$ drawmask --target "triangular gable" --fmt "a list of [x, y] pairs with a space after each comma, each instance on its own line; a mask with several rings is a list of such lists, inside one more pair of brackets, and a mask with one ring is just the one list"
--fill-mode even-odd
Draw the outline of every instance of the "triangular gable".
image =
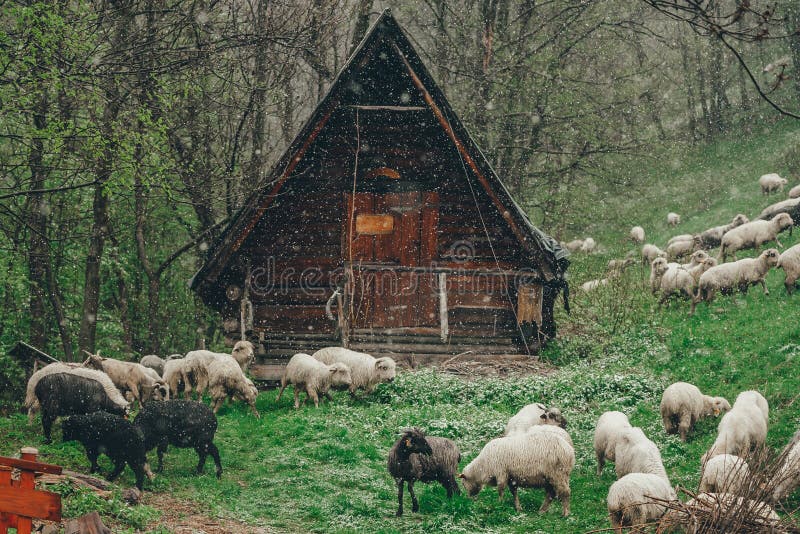
[[512, 197], [483, 154], [451, 108], [445, 97], [427, 70], [405, 34], [387, 9], [375, 22], [340, 72], [327, 93], [273, 169], [266, 181], [266, 186], [253, 193], [210, 249], [206, 262], [189, 284], [194, 290], [204, 281], [213, 281], [221, 273], [230, 257], [240, 248], [317, 137], [322, 132], [335, 109], [344, 103], [352, 104], [353, 87], [364, 83], [362, 94], [390, 94], [401, 89], [387, 84], [383, 76], [357, 76], [376, 54], [394, 54], [401, 62], [413, 90], [405, 89], [406, 105], [421, 105], [430, 109], [458, 151], [466, 167], [470, 169], [496, 208], [521, 244], [542, 262], [540, 270], [547, 279], [561, 278], [568, 264], [568, 252], [560, 247], [556, 241], [536, 228]]

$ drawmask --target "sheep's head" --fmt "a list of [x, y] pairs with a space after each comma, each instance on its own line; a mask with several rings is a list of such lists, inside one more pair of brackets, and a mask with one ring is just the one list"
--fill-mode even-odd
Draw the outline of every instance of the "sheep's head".
[[457, 475], [461, 480], [464, 487], [469, 497], [476, 497], [479, 493], [484, 485], [466, 475], [463, 472]]
[[713, 415], [718, 416], [729, 411], [731, 407], [730, 403], [723, 397], [716, 397], [704, 396], [704, 414], [707, 416]]
[[104, 359], [99, 354], [92, 354], [87, 352], [88, 358], [84, 361], [82, 365], [87, 368], [103, 371], [102, 363]]
[[388, 357], [377, 358], [375, 362], [375, 371], [377, 376], [381, 382], [389, 382], [393, 381], [396, 375], [396, 364], [392, 358]]
[[778, 250], [774, 248], [771, 248], [764, 251], [760, 254], [759, 258], [766, 262], [767, 266], [772, 267], [777, 266], [780, 255]]
[[566, 429], [567, 425], [567, 420], [563, 416], [559, 408], [554, 407], [546, 409], [544, 413], [539, 417], [542, 419], [542, 423], [561, 427], [562, 429]]
[[651, 266], [651, 270], [655, 276], [660, 276], [664, 274], [668, 269], [668, 263], [665, 257], [658, 257], [653, 260]]
[[742, 214], [738, 214], [733, 218], [732, 223], [731, 223], [733, 227], [737, 227], [743, 224], [749, 223], [749, 219], [746, 215]]
[[792, 234], [792, 229], [794, 222], [791, 216], [787, 213], [780, 213], [772, 219], [777, 222], [778, 228], [782, 231], [789, 227], [790, 235]]
[[695, 250], [690, 257], [690, 263], [695, 265], [703, 263], [710, 258], [706, 251], [702, 250]]
[[338, 362], [328, 366], [330, 377], [330, 382], [331, 386], [350, 386], [352, 383], [352, 378], [350, 368], [345, 364]]
[[240, 364], [244, 363], [246, 367], [252, 362], [255, 356], [254, 352], [254, 348], [251, 342], [247, 341], [239, 341], [234, 346], [231, 354]]
[[431, 455], [433, 452], [425, 437], [424, 431], [416, 427], [404, 429], [399, 441], [399, 449], [408, 454], [420, 454]]

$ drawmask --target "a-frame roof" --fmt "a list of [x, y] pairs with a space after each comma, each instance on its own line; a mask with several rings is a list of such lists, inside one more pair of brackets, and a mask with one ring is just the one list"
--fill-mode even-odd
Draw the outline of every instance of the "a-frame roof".
[[209, 250], [205, 263], [190, 281], [190, 288], [197, 290], [207, 283], [213, 284], [231, 257], [239, 248], [264, 214], [305, 153], [323, 129], [334, 111], [344, 100], [353, 101], [352, 85], [356, 75], [360, 76], [357, 83], [372, 83], [380, 87], [382, 73], [376, 71], [370, 79], [364, 80], [367, 63], [373, 58], [376, 48], [396, 54], [401, 60], [395, 63], [405, 69], [403, 75], [410, 78], [419, 93], [420, 103], [431, 110], [467, 166], [475, 176], [523, 247], [542, 262], [537, 269], [547, 279], [560, 279], [567, 269], [569, 253], [554, 239], [536, 228], [522, 209], [514, 200], [449, 104], [443, 93], [433, 79], [402, 29], [387, 8], [374, 23], [339, 73], [326, 94], [265, 180], [266, 185], [254, 191]]

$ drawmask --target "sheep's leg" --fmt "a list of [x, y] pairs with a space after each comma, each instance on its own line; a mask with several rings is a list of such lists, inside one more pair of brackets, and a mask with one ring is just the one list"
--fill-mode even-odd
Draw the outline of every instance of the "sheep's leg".
[[555, 497], [556, 493], [552, 485], [547, 482], [544, 487], [546, 493], [545, 498], [539, 510], [540, 513], [544, 513], [548, 510], [550, 505], [552, 501]]
[[92, 449], [87, 448], [86, 453], [87, 457], [90, 462], [90, 473], [94, 473], [99, 471], [99, 466], [97, 462], [99, 455], [98, 451], [92, 448]]
[[256, 418], [260, 418], [260, 414], [257, 409], [255, 405], [255, 400], [253, 400], [248, 403], [251, 409], [251, 411]]
[[455, 480], [454, 476], [451, 475], [444, 480], [440, 480], [440, 483], [446, 488], [447, 494], [448, 499], [452, 499], [453, 493], [459, 493], [458, 485]]
[[277, 395], [276, 402], [278, 402], [279, 401], [285, 388], [286, 388], [287, 384], [285, 377], [281, 379], [281, 385], [278, 396]]
[[42, 414], [42, 421], [43, 431], [45, 438], [44, 443], [48, 444], [52, 442], [51, 436], [51, 432], [52, 426], [56, 418], [50, 414], [43, 411]]
[[198, 475], [203, 473], [207, 455], [208, 453], [208, 448], [207, 444], [203, 444], [195, 447], [195, 451], [197, 452], [199, 459], [196, 471]]
[[[33, 425], [33, 423], [35, 412], [32, 406], [31, 408], [28, 408], [28, 424], [29, 426]], [[788, 283], [787, 286], [787, 291], [789, 290], [788, 287]], [[791, 291], [788, 292], [791, 294]]]
[[792, 295], [794, 288], [797, 278], [797, 276], [793, 276], [787, 275], [785, 279], [785, 287], [788, 295]]
[[622, 512], [612, 512], [608, 515], [610, 516], [610, 520], [612, 527], [617, 534], [622, 533]]
[[297, 385], [295, 385], [293, 389], [294, 389], [294, 407], [295, 409], [299, 409], [300, 404], [299, 403], [299, 391]]
[[398, 490], [398, 508], [396, 512], [396, 516], [398, 517], [402, 516], [403, 512], [403, 494], [404, 480], [401, 479], [396, 481]]
[[408, 490], [412, 500], [412, 512], [419, 512], [419, 506], [417, 498], [415, 494], [413, 484], [414, 484], [413, 480], [408, 480]]
[[143, 491], [143, 484], [145, 476], [145, 472], [143, 464], [137, 463], [134, 465], [129, 463], [130, 467], [134, 471], [135, 477], [136, 482], [135, 483], [136, 487], [141, 491]]
[[779, 240], [778, 236], [776, 235], [775, 239], [776, 245], [777, 243], [778, 248], [783, 248], [783, 246]]
[[559, 485], [556, 489], [556, 496], [562, 504], [562, 516], [566, 517], [570, 515], [570, 503], [571, 491], [568, 482], [564, 485]]
[[521, 512], [521, 505], [519, 499], [518, 489], [517, 485], [512, 482], [509, 486], [510, 491], [513, 497], [515, 510], [518, 512]]
[[499, 479], [498, 478], [497, 483], [498, 500], [502, 502], [507, 482], [507, 481], [503, 479]]
[[680, 420], [678, 427], [679, 432], [680, 436], [682, 442], [686, 442], [688, 433], [691, 427], [691, 419], [690, 415], [686, 414], [682, 414]]
[[111, 481], [115, 480], [120, 474], [123, 470], [125, 466], [125, 461], [118, 459], [114, 459], [114, 467], [112, 471], [107, 478], [110, 482]]
[[314, 402], [315, 408], [319, 408], [319, 398], [316, 391], [315, 390], [312, 386], [307, 384], [306, 387], [307, 399], [310, 399], [309, 398]]
[[163, 472], [163, 455], [167, 450], [168, 446], [168, 442], [166, 439], [158, 444], [157, 451], [158, 462], [157, 471], [159, 473]]
[[216, 397], [213, 401], [213, 406], [212, 410], [215, 415], [224, 402], [225, 398], [224, 396], [222, 397]]
[[758, 283], [762, 286], [764, 294], [764, 295], [768, 295], [769, 293], [769, 292], [765, 283], [765, 281], [763, 278], [758, 281]]
[[331, 393], [330, 390], [329, 390], [324, 393], [325, 398], [329, 401], [333, 401], [333, 398]]
[[216, 476], [219, 480], [221, 478], [222, 470], [221, 461], [220, 457], [219, 452], [216, 446], [212, 441], [207, 444], [207, 449], [209, 453], [212, 457], [216, 466]]

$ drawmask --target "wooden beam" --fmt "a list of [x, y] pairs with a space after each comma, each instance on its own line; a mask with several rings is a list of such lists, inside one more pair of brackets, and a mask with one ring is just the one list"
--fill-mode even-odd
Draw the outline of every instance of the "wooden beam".
[[446, 273], [438, 273], [439, 310], [441, 334], [441, 340], [446, 343], [449, 333], [447, 295]]
[[401, 106], [379, 105], [349, 105], [348, 108], [362, 110], [377, 110], [400, 111], [425, 111], [429, 109], [422, 106]]
[[28, 518], [38, 518], [56, 522], [61, 521], [61, 504], [60, 495], [55, 493], [18, 487], [0, 487], [0, 512], [5, 512]]
[[14, 458], [0, 457], [0, 466], [6, 466], [22, 470], [27, 470], [41, 473], [58, 474], [62, 473], [62, 467], [57, 465], [41, 463], [33, 461]]

